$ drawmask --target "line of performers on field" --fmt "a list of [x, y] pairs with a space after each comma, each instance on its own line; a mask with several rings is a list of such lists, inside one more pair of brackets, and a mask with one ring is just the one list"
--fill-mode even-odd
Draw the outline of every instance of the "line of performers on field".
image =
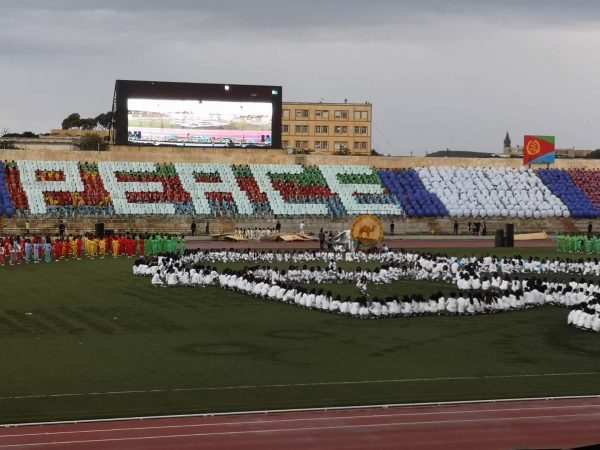
[[[327, 267], [290, 267], [283, 269], [270, 265], [244, 267], [241, 271], [229, 268], [220, 273], [214, 268], [203, 264], [214, 262], [223, 262], [237, 258], [245, 261], [268, 257], [268, 253], [247, 251], [222, 252], [219, 260], [209, 251], [195, 251], [177, 259], [165, 255], [154, 258], [143, 258], [136, 261], [133, 267], [133, 275], [151, 277], [153, 286], [167, 287], [182, 286], [216, 286], [254, 296], [321, 311], [366, 319], [428, 315], [478, 315], [525, 309], [547, 304], [571, 308], [567, 324], [586, 330], [600, 333], [600, 285], [584, 278], [577, 282], [573, 277], [569, 283], [538, 278], [540, 271], [527, 269], [516, 277], [500, 271], [492, 273], [486, 271], [488, 255], [481, 259], [473, 258], [456, 270], [448, 263], [448, 256], [420, 254], [416, 261], [408, 254], [393, 252], [395, 259], [405, 261], [400, 264], [392, 263], [370, 270], [345, 270], [338, 267], [333, 257]], [[367, 291], [368, 283], [385, 284], [402, 280], [414, 281], [419, 280], [446, 281], [457, 288], [455, 292], [445, 295], [439, 292], [425, 299], [421, 294], [370, 298]], [[355, 298], [341, 296], [317, 287], [300, 286], [296, 283], [335, 283], [356, 282], [360, 296]], [[305, 258], [316, 253], [304, 252], [295, 255]], [[383, 260], [388, 254], [374, 254]], [[565, 270], [555, 272], [566, 275]]]
[[90, 258], [112, 256], [116, 258], [120, 256], [133, 257], [137, 255], [153, 256], [161, 254], [184, 255], [186, 243], [184, 236], [136, 235], [126, 234], [101, 237], [91, 234], [80, 236], [69, 235], [65, 237], [55, 236], [12, 236], [0, 237], [0, 266], [11, 265], [18, 265], [22, 263], [33, 263], [58, 261], [72, 259], [81, 260], [84, 256]]

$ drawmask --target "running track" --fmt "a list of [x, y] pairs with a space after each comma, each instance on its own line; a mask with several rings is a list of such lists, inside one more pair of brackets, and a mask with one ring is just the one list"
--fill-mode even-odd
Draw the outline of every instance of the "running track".
[[[239, 242], [225, 241], [201, 240], [189, 240], [187, 244], [187, 249], [228, 249], [232, 248], [237, 249], [275, 249], [296, 250], [319, 249], [319, 243], [315, 241], [279, 242], [281, 241], [243, 241]], [[412, 249], [416, 248], [420, 249], [461, 248], [495, 248], [495, 241], [492, 239], [391, 239], [385, 241], [389, 248], [396, 249]], [[541, 248], [552, 249], [556, 248], [555, 242], [550, 240], [531, 240], [527, 241], [515, 241], [515, 247], [524, 249], [531, 248]]]
[[571, 448], [600, 442], [600, 397], [576, 399], [538, 400], [454, 404], [431, 406], [409, 406], [311, 411], [282, 412], [135, 420], [127, 420], [69, 424], [12, 426], [0, 428], [0, 449], [76, 449], [93, 450], [118, 449], [122, 450], [207, 449], [287, 449], [438, 449], [496, 449]]

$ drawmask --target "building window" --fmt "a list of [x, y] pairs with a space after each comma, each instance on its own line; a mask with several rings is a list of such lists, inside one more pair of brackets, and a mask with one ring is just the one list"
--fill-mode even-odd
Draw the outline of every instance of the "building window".
[[335, 126], [334, 129], [335, 134], [347, 134], [347, 126]]
[[348, 119], [348, 110], [336, 110], [335, 113], [335, 118], [338, 119]]
[[298, 134], [307, 134], [308, 132], [308, 125], [296, 125], [295, 128], [295, 133]]
[[290, 110], [288, 109], [284, 109], [283, 112], [283, 119], [289, 119], [290, 115]]
[[287, 140], [283, 140], [282, 143], [282, 147], [284, 148], [288, 148], [289, 146], [289, 141]]
[[355, 141], [354, 144], [354, 150], [367, 150], [367, 142], [365, 141]]
[[368, 111], [354, 111], [354, 119], [357, 120], [367, 120], [368, 118]]
[[289, 125], [282, 125], [282, 133], [289, 134]]
[[328, 134], [328, 126], [326, 125], [319, 125], [315, 126], [315, 134]]
[[329, 115], [329, 111], [327, 110], [315, 110], [315, 118], [318, 119], [328, 119]]
[[367, 142], [361, 142], [361, 149], [363, 150], [367, 150]]
[[361, 127], [354, 127], [354, 134], [357, 135], [364, 135], [368, 134], [368, 128], [364, 126], [359, 126]]
[[337, 150], [347, 149], [347, 142], [345, 141], [335, 141], [334, 144], [334, 149]]
[[305, 119], [309, 118], [309, 110], [296, 110], [296, 118]]
[[308, 141], [295, 141], [295, 148], [298, 149], [307, 149], [308, 147]]
[[328, 141], [315, 141], [315, 149], [321, 149], [325, 150], [328, 149]]

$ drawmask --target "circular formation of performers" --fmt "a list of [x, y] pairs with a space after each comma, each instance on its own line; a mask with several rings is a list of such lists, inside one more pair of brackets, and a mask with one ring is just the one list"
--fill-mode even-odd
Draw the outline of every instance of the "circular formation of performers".
[[[189, 251], [179, 257], [164, 255], [136, 260], [133, 270], [134, 275], [151, 277], [153, 285], [162, 287], [185, 286], [214, 286], [301, 307], [366, 319], [371, 319], [428, 315], [473, 315], [525, 309], [547, 304], [562, 306], [587, 314], [585, 319], [572, 320], [575, 313], [569, 315], [569, 324], [600, 333], [600, 285], [585, 280], [600, 277], [600, 261], [596, 259], [576, 260], [486, 256], [482, 258], [390, 251], [375, 253], [319, 251], [297, 251], [289, 252], [240, 250]], [[369, 285], [391, 283], [404, 280], [426, 280], [446, 283], [452, 292], [445, 294], [438, 292], [426, 298], [420, 294], [405, 294], [383, 297], [369, 296]], [[357, 297], [335, 295], [328, 288], [308, 287], [305, 284], [351, 283], [356, 285]], [[338, 266], [339, 262], [378, 263], [379, 268], [346, 270]], [[242, 270], [226, 269], [219, 273], [213, 263], [235, 263], [247, 264]], [[569, 282], [552, 280], [553, 276], [569, 274], [573, 277]], [[286, 269], [274, 267], [275, 263], [289, 263]]]

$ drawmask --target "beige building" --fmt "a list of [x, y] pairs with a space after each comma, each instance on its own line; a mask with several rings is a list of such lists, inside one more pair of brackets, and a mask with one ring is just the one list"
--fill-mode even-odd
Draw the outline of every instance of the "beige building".
[[310, 152], [336, 154], [369, 155], [372, 148], [372, 106], [369, 102], [361, 103], [321, 103], [283, 102], [282, 119], [282, 148], [287, 149], [292, 149]]

